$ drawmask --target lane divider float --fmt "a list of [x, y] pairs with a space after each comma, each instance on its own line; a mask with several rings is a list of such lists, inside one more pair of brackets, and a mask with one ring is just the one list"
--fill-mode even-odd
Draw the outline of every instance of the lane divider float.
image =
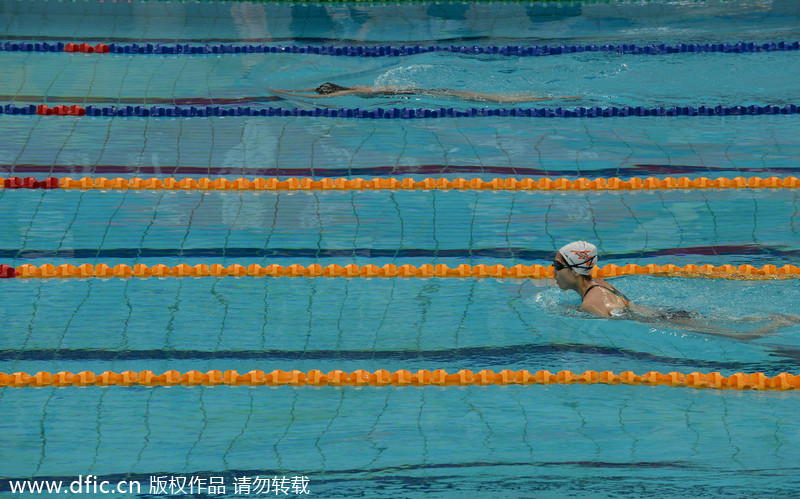
[[547, 178], [536, 179], [495, 178], [491, 180], [457, 178], [452, 180], [444, 178], [426, 178], [422, 180], [389, 178], [374, 178], [370, 180], [359, 178], [325, 178], [318, 180], [310, 178], [292, 178], [282, 181], [277, 178], [235, 179], [186, 178], [178, 179], [170, 177], [162, 179], [85, 177], [79, 179], [50, 177], [38, 182], [34, 177], [20, 177], [0, 178], [0, 188], [13, 189], [160, 190], [241, 191], [299, 191], [364, 190], [454, 190], [568, 191], [645, 190], [695, 189], [723, 189], [800, 188], [800, 179], [792, 176], [782, 178], [774, 177], [743, 177], [710, 179], [705, 177], [691, 179], [687, 177], [644, 178], [636, 177], [625, 180], [615, 177], [590, 180], [586, 178], [571, 180], [564, 178], [553, 179]]
[[686, 374], [675, 372], [664, 374], [652, 371], [640, 376], [628, 371], [616, 374], [610, 371], [589, 371], [579, 374], [566, 370], [554, 374], [544, 369], [534, 373], [525, 370], [479, 371], [461, 370], [453, 374], [439, 370], [420, 370], [415, 373], [405, 370], [394, 371], [380, 370], [373, 372], [358, 370], [351, 372], [336, 370], [325, 373], [319, 370], [304, 372], [296, 370], [286, 371], [276, 370], [269, 372], [253, 370], [243, 375], [234, 370], [222, 371], [212, 370], [205, 373], [194, 370], [183, 373], [173, 370], [157, 375], [150, 371], [124, 371], [120, 373], [106, 371], [97, 375], [91, 371], [71, 372], [61, 371], [54, 374], [44, 371], [32, 375], [22, 372], [8, 374], [0, 372], [0, 387], [22, 388], [27, 387], [108, 386], [217, 386], [221, 385], [238, 386], [394, 386], [457, 386], [582, 384], [637, 385], [684, 387], [703, 389], [770, 390], [800, 390], [800, 375], [784, 373], [769, 378], [762, 373], [745, 374], [737, 373], [726, 377], [717, 372], [705, 374], [697, 372]]
[[417, 45], [351, 46], [315, 46], [248, 44], [183, 44], [141, 43], [100, 43], [93, 45], [88, 43], [40, 42], [10, 42], [0, 43], [0, 51], [13, 52], [53, 52], [86, 53], [195, 55], [210, 54], [245, 54], [260, 53], [283, 54], [307, 54], [352, 57], [397, 57], [436, 52], [447, 52], [463, 54], [533, 57], [591, 52], [601, 52], [637, 55], [660, 55], [682, 53], [719, 53], [734, 54], [800, 50], [800, 42], [775, 41], [762, 43], [740, 42], [732, 44], [719, 42], [702, 44], [692, 43], [639, 45], [635, 44], [548, 45], [466, 46]]
[[[499, 265], [474, 265], [463, 264], [453, 267], [442, 264], [425, 264], [420, 266], [387, 264], [380, 267], [371, 263], [361, 266], [353, 264], [343, 266], [332, 264], [324, 267], [318, 264], [305, 266], [297, 264], [285, 266], [274, 264], [263, 266], [258, 264], [244, 265], [199, 264], [192, 266], [185, 264], [171, 266], [160, 264], [149, 266], [142, 264], [133, 265], [119, 264], [112, 267], [105, 264], [60, 265], [44, 264], [37, 266], [28, 263], [16, 267], [2, 264], [0, 268], [0, 279], [60, 278], [65, 279], [73, 278], [88, 279], [132, 278], [235, 277], [288, 277], [401, 278], [456, 278], [541, 279], [553, 277], [553, 267], [540, 265], [517, 265], [510, 267]], [[728, 265], [719, 266], [690, 264], [682, 267], [671, 264], [662, 265], [650, 264], [645, 266], [630, 264], [623, 266], [609, 264], [602, 267], [593, 267], [592, 272], [593, 277], [608, 278], [629, 275], [645, 275], [758, 280], [769, 279], [788, 279], [800, 276], [800, 267], [788, 264], [781, 267], [766, 265], [759, 268], [747, 264], [738, 266]]]
[[54, 115], [59, 116], [86, 116], [86, 109], [78, 105], [67, 106], [63, 105], [59, 105], [52, 108], [46, 105], [39, 105], [37, 108], [36, 114], [46, 116]]
[[[773, 115], [792, 115], [800, 113], [800, 108], [794, 104], [776, 105], [737, 105], [662, 107], [647, 108], [640, 106], [609, 107], [543, 108], [503, 108], [473, 107], [465, 109], [447, 108], [377, 108], [373, 109], [351, 108], [315, 108], [308, 109], [271, 107], [233, 106], [92, 106], [69, 106], [70, 115], [101, 117], [169, 117], [185, 118], [204, 117], [302, 117], [325, 118], [383, 119], [481, 118], [490, 117], [567, 118], [663, 117], [738, 116]], [[22, 106], [7, 104], [0, 108], [0, 115], [48, 115], [47, 106], [33, 104]]]

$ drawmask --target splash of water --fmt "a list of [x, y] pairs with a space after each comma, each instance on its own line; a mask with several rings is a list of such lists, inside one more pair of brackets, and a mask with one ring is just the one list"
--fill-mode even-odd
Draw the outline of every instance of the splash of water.
[[436, 68], [433, 64], [421, 64], [419, 65], [401, 66], [389, 70], [375, 78], [374, 87], [379, 90], [390, 88], [408, 90], [425, 86]]

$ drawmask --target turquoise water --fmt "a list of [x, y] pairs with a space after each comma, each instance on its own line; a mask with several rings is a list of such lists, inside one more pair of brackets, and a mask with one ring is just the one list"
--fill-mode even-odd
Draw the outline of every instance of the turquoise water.
[[[653, 497], [796, 495], [800, 444], [795, 392], [713, 391], [671, 387], [554, 385], [518, 387], [229, 387], [0, 389], [0, 495], [9, 496], [12, 481], [32, 478], [69, 481], [91, 473], [107, 481], [140, 480], [144, 497], [165, 497], [149, 487], [153, 476], [224, 478], [227, 497], [249, 497], [234, 492], [234, 481], [243, 477], [308, 475], [310, 494], [320, 497]], [[0, 371], [258, 370], [505, 369], [637, 372], [800, 373], [799, 326], [791, 323], [754, 340], [702, 334], [672, 324], [591, 318], [569, 309], [579, 302], [547, 280], [449, 279], [153, 278], [149, 279], [0, 280]], [[558, 246], [582, 238], [600, 247], [600, 264], [796, 265], [800, 256], [800, 193], [766, 189], [627, 192], [221, 192], [0, 190], [0, 264], [273, 264], [548, 264]], [[0, 115], [0, 176], [185, 177], [529, 177], [799, 176], [800, 126], [796, 115], [601, 119], [472, 118], [432, 120], [350, 120], [326, 118], [107, 118]], [[583, 96], [574, 101], [538, 101], [535, 106], [797, 105], [798, 52], [644, 55], [592, 53], [526, 58], [438, 53], [385, 59], [278, 54], [179, 56], [1, 52], [0, 104], [323, 106], [344, 107], [482, 107], [486, 105], [426, 96], [282, 100], [268, 89], [310, 88], [323, 82]], [[226, 2], [63, 2], [2, 0], [0, 6], [1, 41], [415, 45], [644, 44], [798, 40], [800, 10], [794, 1], [706, 1], [354, 4], [305, 4]], [[703, 324], [748, 333], [800, 310], [800, 288], [795, 280], [755, 281], [629, 276], [612, 282], [639, 305], [696, 312]]]
[[[452, 497], [477, 494], [488, 497], [615, 497], [626, 496], [683, 497], [687, 495], [746, 497], [759, 493], [791, 498], [797, 485], [798, 437], [794, 394], [675, 389], [667, 387], [593, 386], [343, 389], [246, 389], [218, 388], [25, 390], [6, 391], [2, 401], [10, 410], [2, 424], [16, 429], [3, 446], [18, 458], [4, 466], [4, 474], [60, 477], [90, 472], [110, 480], [139, 480], [146, 495], [150, 476], [178, 474], [225, 477], [230, 488], [234, 476], [277, 476], [308, 469], [311, 494], [323, 497]], [[48, 436], [46, 453], [29, 443], [40, 441], [43, 432]], [[33, 426], [25, 415], [36, 414], [41, 425]], [[76, 466], [73, 449], [81, 449], [81, 463]]]
[[82, 41], [107, 40], [285, 41], [325, 40], [337, 45], [352, 41], [378, 43], [393, 42], [410, 43], [477, 39], [490, 44], [495, 41], [514, 40], [532, 41], [537, 44], [554, 40], [592, 40], [613, 38], [621, 43], [662, 42], [677, 38], [695, 42], [732, 38], [754, 40], [797, 39], [798, 5], [791, 0], [745, 0], [733, 2], [726, 0], [676, 0], [621, 2], [604, 0], [584, 2], [569, 1], [502, 3], [479, 2], [415, 3], [324, 3], [295, 4], [279, 2], [240, 3], [196, 2], [105, 2], [101, 4], [89, 1], [65, 3], [42, 0], [32, 1], [6, 0], [2, 4], [3, 25], [8, 36], [19, 38], [43, 37], [76, 39]]
[[[764, 372], [770, 375], [797, 370], [796, 325], [758, 339], [747, 341], [688, 332], [672, 325], [594, 319], [566, 312], [563, 307], [575, 304], [576, 299], [542, 283], [513, 280], [399, 279], [159, 279], [142, 280], [14, 282], [4, 286], [5, 305], [1, 308], [10, 329], [21, 333], [9, 338], [0, 354], [10, 370], [24, 372], [102, 370], [206, 371], [223, 366], [244, 373], [254, 369], [346, 370], [458, 369], [512, 369], [636, 372]], [[637, 303], [656, 308], [680, 307], [700, 311], [714, 325], [753, 330], [769, 320], [769, 313], [792, 314], [800, 294], [794, 281], [755, 283], [640, 277], [619, 278], [613, 282]], [[756, 293], [760, 302], [748, 301]]]
[[37, 191], [4, 189], [0, 193], [5, 213], [18, 222], [0, 234], [0, 255], [11, 264], [71, 263], [179, 263], [176, 258], [226, 264], [370, 264], [480, 264], [549, 264], [561, 241], [578, 238], [595, 241], [601, 251], [600, 264], [641, 264], [784, 265], [799, 258], [796, 242], [800, 236], [800, 197], [795, 190], [776, 189], [572, 192], [400, 191], [255, 193], [180, 191]]
[[466, 118], [415, 121], [261, 118], [133, 119], [82, 118], [78, 123], [67, 117], [1, 117], [6, 141], [0, 155], [7, 176], [50, 175], [122, 177], [210, 176], [353, 177], [395, 176], [464, 178], [527, 177], [611, 177], [686, 176], [691, 177], [800, 175], [796, 159], [800, 143], [796, 116], [754, 116], [596, 119]]
[[[346, 97], [332, 99], [291, 97], [269, 91], [309, 89], [328, 81], [343, 85], [453, 90], [505, 94], [527, 93], [551, 99], [532, 103], [504, 105], [504, 107], [649, 106], [781, 105], [800, 102], [800, 92], [793, 83], [800, 77], [800, 51], [747, 54], [692, 53], [661, 55], [622, 55], [614, 53], [588, 53], [541, 57], [519, 57], [438, 53], [399, 57], [340, 57], [298, 54], [193, 55], [189, 56], [107, 54], [13, 53], [3, 54], [6, 70], [12, 77], [0, 84], [0, 95], [21, 105], [29, 102], [54, 104], [146, 104], [194, 102], [223, 103], [232, 98], [240, 105], [263, 104], [307, 108], [317, 105], [340, 107], [481, 107], [485, 104], [416, 95], [372, 98]], [[573, 100], [558, 99], [567, 96], [580, 97]]]

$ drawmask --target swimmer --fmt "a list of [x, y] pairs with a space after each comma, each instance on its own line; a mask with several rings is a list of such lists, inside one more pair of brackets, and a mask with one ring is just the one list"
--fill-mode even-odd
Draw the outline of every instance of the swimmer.
[[398, 87], [394, 86], [378, 87], [357, 85], [353, 86], [342, 86], [327, 82], [315, 88], [286, 91], [274, 89], [268, 89], [276, 93], [292, 96], [311, 98], [324, 98], [339, 97], [351, 95], [364, 98], [406, 95], [422, 95], [432, 97], [452, 97], [468, 101], [502, 103], [517, 103], [543, 101], [558, 99], [578, 99], [583, 96], [572, 96], [554, 97], [531, 94], [494, 94], [444, 89], [424, 89], [409, 87]]
[[621, 311], [630, 307], [631, 301], [622, 293], [604, 280], [591, 277], [591, 271], [597, 262], [597, 247], [585, 241], [576, 241], [563, 246], [558, 252], [553, 263], [555, 279], [559, 287], [563, 290], [573, 290], [581, 296], [582, 301], [579, 309], [599, 316], [610, 317], [614, 311]]
[[611, 317], [636, 320], [644, 323], [675, 327], [684, 330], [744, 340], [761, 338], [780, 328], [800, 323], [800, 316], [773, 313], [766, 317], [747, 317], [738, 319], [740, 323], [768, 322], [763, 327], [753, 330], [734, 330], [710, 324], [699, 313], [677, 309], [656, 310], [648, 307], [635, 304], [616, 288], [604, 280], [591, 277], [592, 268], [598, 263], [597, 248], [590, 243], [583, 241], [576, 241], [563, 246], [558, 252], [553, 263], [555, 279], [560, 289], [576, 291], [581, 297], [580, 310], [602, 317]]

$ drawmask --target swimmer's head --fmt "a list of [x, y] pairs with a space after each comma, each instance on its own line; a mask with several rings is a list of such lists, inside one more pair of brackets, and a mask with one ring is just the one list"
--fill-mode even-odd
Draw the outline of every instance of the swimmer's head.
[[339, 91], [348, 90], [348, 87], [341, 86], [328, 82], [326, 82], [316, 88], [315, 92], [322, 95], [330, 94]]
[[593, 244], [583, 241], [575, 241], [566, 245], [559, 249], [558, 253], [563, 259], [561, 266], [572, 269], [575, 272], [583, 276], [590, 277], [592, 268], [597, 264], [597, 249]]

